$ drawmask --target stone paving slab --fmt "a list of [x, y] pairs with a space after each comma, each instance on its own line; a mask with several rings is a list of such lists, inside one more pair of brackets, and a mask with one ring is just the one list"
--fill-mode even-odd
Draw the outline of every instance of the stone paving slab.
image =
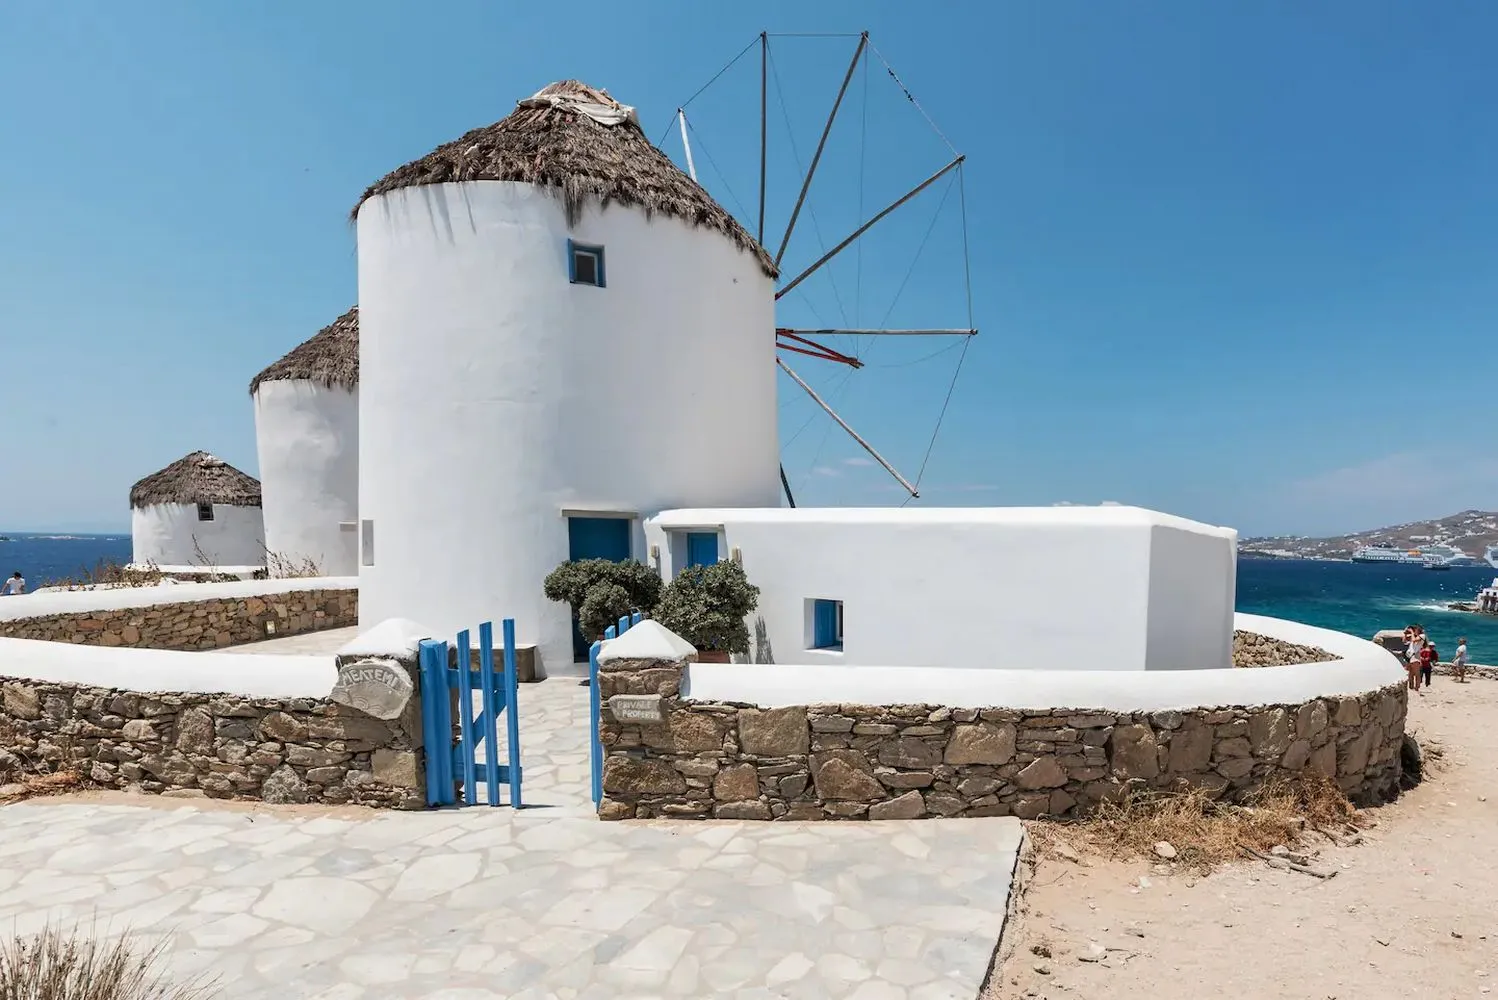
[[262, 998], [482, 1000], [488, 998], [751, 997], [933, 1000], [976, 997], [1002, 927], [1021, 830], [1014, 819], [809, 824], [688, 822], [612, 823], [545, 809], [476, 808], [418, 814], [320, 815], [262, 807], [246, 810], [123, 804], [122, 797], [106, 801], [34, 801], [0, 810], [0, 932], [30, 933], [49, 920], [90, 924], [107, 934], [130, 928], [147, 939], [170, 938], [173, 968], [184, 975], [206, 970], [223, 978], [222, 1000]]

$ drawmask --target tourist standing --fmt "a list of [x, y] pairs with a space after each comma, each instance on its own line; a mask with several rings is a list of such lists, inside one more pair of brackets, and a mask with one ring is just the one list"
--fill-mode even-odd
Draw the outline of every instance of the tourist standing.
[[1410, 690], [1419, 691], [1421, 676], [1421, 654], [1424, 643], [1418, 633], [1411, 629], [1410, 633], [1411, 637], [1405, 652], [1405, 661], [1408, 674], [1408, 686]]
[[1431, 685], [1433, 668], [1439, 661], [1439, 654], [1433, 642], [1427, 641], [1421, 652], [1421, 669], [1423, 684], [1427, 687]]
[[0, 586], [0, 594], [13, 595], [20, 595], [25, 593], [26, 582], [21, 572], [17, 569], [11, 577], [7, 578], [2, 586]]
[[1467, 641], [1464, 636], [1458, 639], [1458, 646], [1452, 662], [1453, 671], [1458, 682], [1465, 682], [1465, 678], [1467, 662]]

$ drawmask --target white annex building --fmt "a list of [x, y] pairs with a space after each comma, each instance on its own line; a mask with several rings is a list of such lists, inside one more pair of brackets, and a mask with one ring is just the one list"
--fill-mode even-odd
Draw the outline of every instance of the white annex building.
[[254, 407], [258, 465], [263, 486], [264, 533], [270, 574], [349, 576], [357, 573], [357, 536], [359, 432], [359, 314], [357, 305], [254, 377], [249, 385]]
[[132, 516], [132, 566], [182, 573], [200, 572], [209, 567], [225, 574], [243, 575], [265, 566], [264, 528], [261, 506], [261, 485], [257, 480], [207, 452], [196, 451], [132, 485], [129, 496]]
[[752, 633], [756, 662], [835, 665], [1057, 670], [1171, 670], [1225, 667], [1231, 660], [1237, 532], [1127, 506], [1031, 508], [839, 508], [670, 510], [646, 520], [646, 541], [668, 581], [688, 565], [735, 558], [761, 593]]
[[515, 617], [521, 643], [538, 643], [540, 659], [553, 670], [574, 659], [570, 614], [541, 593], [545, 574], [569, 558], [643, 556], [643, 517], [677, 507], [765, 507], [779, 504], [773, 265], [748, 232], [644, 135], [632, 109], [579, 82], [549, 85], [500, 122], [473, 131], [377, 181], [356, 209], [360, 319], [360, 620], [366, 627], [393, 617], [410, 618], [446, 635], [488, 619]]

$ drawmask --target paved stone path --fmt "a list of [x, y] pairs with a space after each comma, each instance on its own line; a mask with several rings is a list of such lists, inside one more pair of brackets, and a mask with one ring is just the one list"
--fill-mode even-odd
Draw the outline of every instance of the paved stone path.
[[[861, 1000], [971, 1000], [979, 991], [1003, 922], [1022, 830], [1014, 819], [808, 824], [707, 822], [603, 823], [590, 813], [586, 751], [587, 690], [569, 678], [521, 687], [520, 710], [527, 809], [486, 807], [408, 814], [202, 804], [124, 797], [34, 801], [0, 809], [0, 931], [32, 932], [49, 919], [171, 940], [173, 969], [221, 977], [220, 1000], [316, 1000], [665, 997], [854, 998]], [[348, 638], [323, 633], [274, 642], [304, 642], [303, 652], [325, 652]]]

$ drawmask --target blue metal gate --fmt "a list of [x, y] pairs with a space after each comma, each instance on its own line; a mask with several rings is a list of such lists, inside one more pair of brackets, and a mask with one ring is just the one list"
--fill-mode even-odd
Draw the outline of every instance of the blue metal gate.
[[[602, 647], [602, 641], [595, 641], [589, 650], [590, 704], [590, 751], [592, 800], [596, 806], [601, 802], [602, 790], [603, 750], [599, 732], [601, 712], [601, 699], [599, 685], [599, 668], [598, 657]], [[615, 638], [642, 621], [643, 615], [637, 612], [632, 615], [620, 618], [616, 626], [610, 626], [604, 633], [605, 640]]]
[[[422, 689], [422, 719], [426, 761], [426, 793], [428, 806], [478, 804], [477, 783], [485, 783], [487, 805], [500, 806], [499, 784], [509, 785], [509, 804], [517, 809], [522, 806], [514, 619], [503, 619], [503, 672], [495, 671], [492, 622], [479, 625], [480, 668], [473, 670], [469, 630], [458, 633], [456, 665], [452, 665], [447, 641], [423, 640], [419, 648]], [[502, 713], [506, 722], [507, 764], [499, 764], [498, 725]], [[482, 707], [476, 718], [473, 709], [473, 694], [480, 691]], [[455, 740], [452, 714], [455, 700], [458, 714], [458, 732]], [[483, 747], [483, 762], [479, 761], [479, 745]], [[456, 788], [461, 782], [461, 804]]]

